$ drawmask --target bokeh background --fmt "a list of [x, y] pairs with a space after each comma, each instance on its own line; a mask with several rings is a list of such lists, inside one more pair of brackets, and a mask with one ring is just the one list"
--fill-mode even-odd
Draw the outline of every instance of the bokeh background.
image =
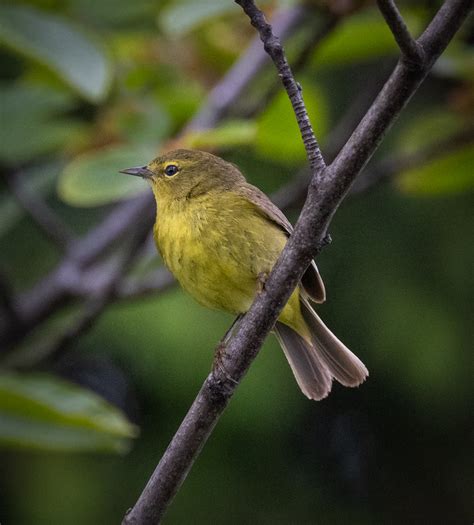
[[[148, 192], [144, 182], [118, 175], [118, 169], [146, 162], [172, 143], [211, 150], [238, 164], [251, 182], [279, 198], [294, 221], [302, 198], [295, 189], [304, 179], [304, 152], [289, 104], [279, 88], [271, 64], [265, 60], [233, 103], [213, 122], [213, 130], [185, 128], [232, 69], [255, 37], [247, 19], [230, 0], [135, 0], [31, 0], [0, 4], [0, 169], [0, 262], [2, 351], [0, 365], [0, 522], [4, 524], [117, 524], [128, 507], [132, 506], [211, 367], [214, 347], [233, 319], [228, 315], [203, 309], [174, 285], [117, 301], [110, 297], [94, 311], [94, 295], [101, 283], [90, 282], [88, 292], [54, 308], [32, 330], [16, 326], [15, 308], [70, 252], [65, 240], [86, 235], [128, 198]], [[266, 524], [472, 523], [472, 276], [472, 203], [473, 173], [472, 120], [474, 103], [471, 34], [466, 26], [450, 45], [362, 175], [362, 183], [340, 208], [331, 226], [332, 242], [317, 259], [329, 296], [318, 310], [330, 328], [367, 363], [371, 377], [359, 390], [335, 386], [330, 398], [316, 404], [302, 397], [276, 341], [270, 336], [166, 516], [165, 524], [251, 523]], [[285, 44], [324, 150], [330, 156], [352, 129], [395, 63], [398, 53], [391, 35], [372, 2], [348, 1], [295, 2], [285, 0], [261, 3], [270, 17], [286, 28]], [[162, 263], [148, 240], [123, 278], [136, 284], [154, 274]], [[399, 2], [413, 34], [419, 35], [441, 2]], [[122, 239], [102, 255], [105, 270], [121, 254], [134, 232], [126, 230]], [[54, 243], [34, 218], [35, 210], [43, 217], [49, 213], [61, 231]], [[67, 338], [83, 313], [92, 312], [90, 322]]]

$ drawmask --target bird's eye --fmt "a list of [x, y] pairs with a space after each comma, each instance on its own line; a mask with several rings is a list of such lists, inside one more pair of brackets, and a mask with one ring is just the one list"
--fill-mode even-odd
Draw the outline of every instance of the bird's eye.
[[178, 171], [178, 167], [177, 166], [173, 164], [169, 164], [165, 169], [164, 171], [167, 176], [171, 176], [175, 175]]

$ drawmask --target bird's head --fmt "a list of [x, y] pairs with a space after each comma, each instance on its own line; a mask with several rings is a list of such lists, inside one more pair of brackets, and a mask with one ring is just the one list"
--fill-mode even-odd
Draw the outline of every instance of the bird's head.
[[158, 201], [165, 199], [187, 199], [213, 191], [225, 191], [244, 181], [244, 177], [235, 166], [212, 154], [200, 151], [179, 149], [165, 154], [154, 159], [148, 165], [121, 170], [121, 173], [138, 176], [149, 181]]

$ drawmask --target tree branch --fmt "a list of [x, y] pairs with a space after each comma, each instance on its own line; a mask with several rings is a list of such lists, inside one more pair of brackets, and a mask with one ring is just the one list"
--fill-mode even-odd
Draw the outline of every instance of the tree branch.
[[[328, 224], [350, 187], [354, 179], [372, 155], [385, 133], [421, 83], [428, 71], [467, 16], [471, 7], [471, 0], [447, 0], [420, 39], [427, 55], [426, 68], [413, 70], [409, 68], [404, 60], [400, 61], [377, 99], [335, 160], [328, 168], [320, 170], [321, 164], [317, 161], [313, 174], [307, 200], [294, 231], [266, 283], [265, 289], [257, 297], [230, 340], [222, 359], [225, 375], [219, 368], [209, 374], [191, 407], [133, 509], [128, 512], [123, 521], [125, 525], [159, 523], [164, 514], [245, 373], [256, 356], [264, 340], [313, 257], [319, 252]], [[260, 12], [252, 2], [242, 2], [251, 16], [253, 25], [261, 28], [264, 39], [271, 39], [271, 44], [266, 46], [273, 53], [275, 42], [267, 28]], [[309, 150], [309, 156], [313, 159], [314, 152]]]
[[266, 20], [263, 14], [256, 6], [252, 0], [235, 0], [249, 17], [252, 25], [257, 29], [266, 51], [274, 63], [279, 76], [291, 102], [296, 117], [311, 169], [321, 172], [326, 166], [310, 122], [301, 92], [301, 87], [295, 80], [287, 60], [279, 38], [273, 34], [272, 27]]
[[[331, 14], [327, 14], [325, 18], [321, 21], [321, 25], [314, 29], [307, 41], [299, 52], [293, 64], [292, 69], [293, 73], [299, 72], [306, 64], [311, 57], [313, 52], [338, 25], [342, 19], [342, 15], [338, 16]], [[281, 87], [278, 77], [268, 88], [264, 95], [255, 102], [243, 110], [243, 117], [248, 118], [253, 116], [258, 112], [262, 112], [276, 95]], [[264, 50], [261, 46], [260, 39], [256, 39], [260, 50], [268, 58]], [[275, 33], [280, 34], [278, 27], [274, 23]]]
[[[184, 131], [191, 130], [211, 128], [224, 118], [252, 81], [260, 72], [262, 68], [268, 60], [268, 56], [262, 48], [259, 39], [255, 38], [245, 52], [217, 85], [211, 91], [206, 102]], [[289, 36], [302, 21], [307, 11], [303, 6], [295, 6], [295, 7], [277, 12], [273, 22], [282, 38]]]
[[[404, 171], [420, 167], [438, 157], [458, 150], [474, 142], [474, 127], [464, 129], [415, 152], [404, 154], [397, 154], [382, 160], [373, 166], [365, 170], [355, 181], [350, 190], [350, 197], [365, 193], [381, 183], [391, 180]], [[115, 300], [133, 300], [163, 292], [176, 284], [175, 279], [165, 267], [161, 267], [139, 280], [130, 280], [119, 283], [115, 296]], [[298, 178], [283, 187], [271, 196], [271, 200], [282, 209], [286, 210], [297, 205], [307, 193], [309, 178], [306, 173], [301, 173]]]
[[[365, 77], [360, 88], [355, 90], [357, 94], [347, 110], [342, 116], [328, 135], [324, 149], [325, 158], [329, 161], [333, 161], [337, 154], [343, 146], [372, 103], [383, 86], [390, 72], [382, 68], [382, 71], [375, 72], [369, 85]], [[310, 184], [311, 176], [309, 167], [304, 167], [296, 178], [283, 186], [272, 195], [272, 200], [283, 210], [302, 206], [307, 195], [309, 182]]]
[[121, 283], [116, 291], [116, 300], [135, 299], [159, 292], [165, 291], [174, 285], [176, 282], [171, 273], [164, 267], [160, 267], [152, 273], [144, 278], [140, 281], [126, 281]]
[[146, 240], [149, 229], [146, 222], [141, 225], [140, 230], [136, 233], [126, 251], [122, 253], [119, 261], [115, 263], [114, 267], [108, 269], [105, 281], [86, 303], [82, 314], [76, 319], [74, 323], [63, 332], [50, 346], [45, 353], [48, 357], [48, 361], [55, 360], [66, 351], [73, 342], [81, 335], [90, 329], [115, 295], [119, 282], [129, 267], [138, 255], [140, 248]]
[[66, 256], [56, 268], [39, 282], [30, 290], [19, 295], [16, 301], [19, 323], [11, 323], [7, 330], [0, 334], [0, 346], [6, 349], [33, 329], [58, 308], [66, 304], [77, 295], [85, 295], [81, 290], [89, 280], [101, 280], [103, 276], [103, 263], [90, 267], [102, 257], [127, 233], [132, 234], [139, 231], [144, 226], [150, 229], [155, 215], [155, 206], [151, 196], [147, 193], [117, 206], [113, 212], [109, 214], [103, 222], [82, 239], [72, 243]]
[[53, 243], [60, 247], [61, 250], [65, 251], [74, 239], [74, 235], [69, 229], [47, 205], [43, 200], [27, 188], [23, 180], [23, 175], [19, 172], [15, 172], [6, 177], [7, 183], [11, 191], [19, 203], [32, 219]]
[[378, 6], [398, 45], [402, 53], [403, 58], [413, 67], [423, 67], [425, 58], [423, 47], [412, 37], [394, 1], [392, 0], [377, 0]]

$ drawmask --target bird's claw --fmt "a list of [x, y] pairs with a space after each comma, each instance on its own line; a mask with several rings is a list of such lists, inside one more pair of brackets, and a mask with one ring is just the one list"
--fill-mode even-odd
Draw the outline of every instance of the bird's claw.
[[225, 353], [226, 345], [222, 340], [216, 349], [212, 367], [212, 373], [215, 374], [219, 370], [224, 376], [228, 380], [238, 385], [238, 383], [228, 372], [222, 362], [222, 359]]

